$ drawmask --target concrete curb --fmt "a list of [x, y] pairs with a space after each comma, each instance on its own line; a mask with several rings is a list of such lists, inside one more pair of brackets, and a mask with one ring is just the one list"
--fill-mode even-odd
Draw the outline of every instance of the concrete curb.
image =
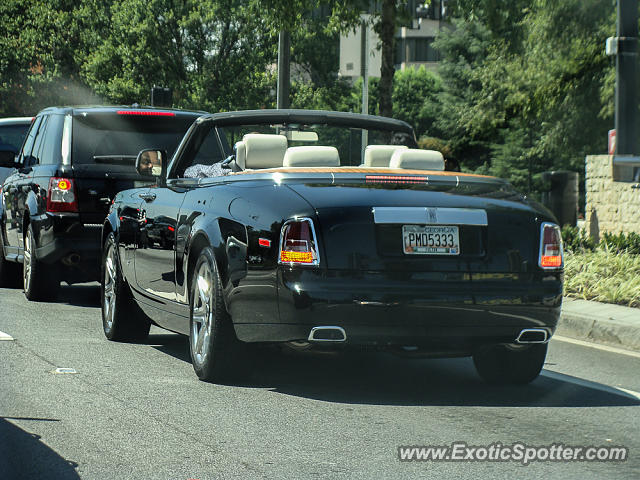
[[633, 308], [590, 301], [564, 298], [562, 313], [556, 332], [559, 335], [625, 349], [640, 352], [640, 308]]

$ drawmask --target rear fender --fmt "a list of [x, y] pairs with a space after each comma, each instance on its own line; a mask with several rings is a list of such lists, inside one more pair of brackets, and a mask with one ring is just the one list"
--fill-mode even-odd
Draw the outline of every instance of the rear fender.
[[182, 270], [177, 272], [177, 276], [186, 276], [186, 296], [188, 297], [191, 279], [199, 253], [205, 246], [210, 246], [213, 251], [225, 296], [225, 304], [227, 300], [226, 296], [230, 286], [246, 275], [247, 236], [245, 227], [237, 222], [225, 219], [217, 219], [205, 223], [203, 217], [203, 222], [195, 222], [191, 230], [193, 232], [183, 252], [177, 252], [177, 266]]

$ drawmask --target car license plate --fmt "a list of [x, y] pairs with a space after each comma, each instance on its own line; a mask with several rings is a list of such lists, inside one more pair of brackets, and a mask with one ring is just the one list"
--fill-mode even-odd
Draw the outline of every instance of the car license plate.
[[444, 225], [432, 226], [410, 225], [403, 225], [402, 229], [404, 254], [432, 255], [459, 255], [460, 251], [459, 244], [459, 230], [458, 226], [448, 226]]

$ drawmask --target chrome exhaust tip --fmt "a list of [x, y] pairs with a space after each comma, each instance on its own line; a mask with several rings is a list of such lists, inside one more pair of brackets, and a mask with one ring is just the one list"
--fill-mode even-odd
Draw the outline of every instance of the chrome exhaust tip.
[[312, 328], [310, 333], [308, 337], [308, 341], [321, 342], [342, 342], [346, 341], [347, 336], [345, 331], [343, 328], [335, 326], [318, 326]]
[[533, 328], [529, 329], [524, 329], [521, 331], [516, 339], [516, 343], [521, 344], [547, 343], [550, 338], [547, 330], [542, 328]]

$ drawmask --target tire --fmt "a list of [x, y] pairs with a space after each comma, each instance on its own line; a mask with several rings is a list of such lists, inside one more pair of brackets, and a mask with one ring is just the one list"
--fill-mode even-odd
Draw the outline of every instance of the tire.
[[23, 276], [23, 287], [26, 298], [32, 301], [52, 299], [56, 297], [60, 284], [58, 276], [52, 266], [44, 264], [35, 257], [35, 237], [32, 225], [29, 224], [24, 241]]
[[212, 249], [206, 246], [199, 254], [191, 279], [190, 300], [190, 330], [189, 341], [191, 358], [194, 370], [199, 379], [208, 382], [221, 382], [237, 380], [245, 375], [248, 371], [249, 352], [245, 345], [237, 339], [230, 317], [226, 310], [222, 296], [221, 283]]
[[114, 235], [110, 232], [103, 247], [101, 285], [101, 305], [103, 329], [105, 335], [109, 340], [125, 342], [141, 342], [147, 339], [151, 324], [149, 319], [135, 302], [129, 287], [123, 279], [117, 246]]
[[526, 384], [538, 377], [544, 365], [548, 344], [518, 345], [509, 345], [501, 344], [483, 348], [473, 355], [473, 359], [477, 372], [486, 382], [494, 384]]
[[7, 288], [18, 288], [22, 282], [22, 276], [20, 266], [18, 263], [9, 261], [5, 258], [4, 251], [4, 238], [2, 232], [0, 232], [0, 287]]

